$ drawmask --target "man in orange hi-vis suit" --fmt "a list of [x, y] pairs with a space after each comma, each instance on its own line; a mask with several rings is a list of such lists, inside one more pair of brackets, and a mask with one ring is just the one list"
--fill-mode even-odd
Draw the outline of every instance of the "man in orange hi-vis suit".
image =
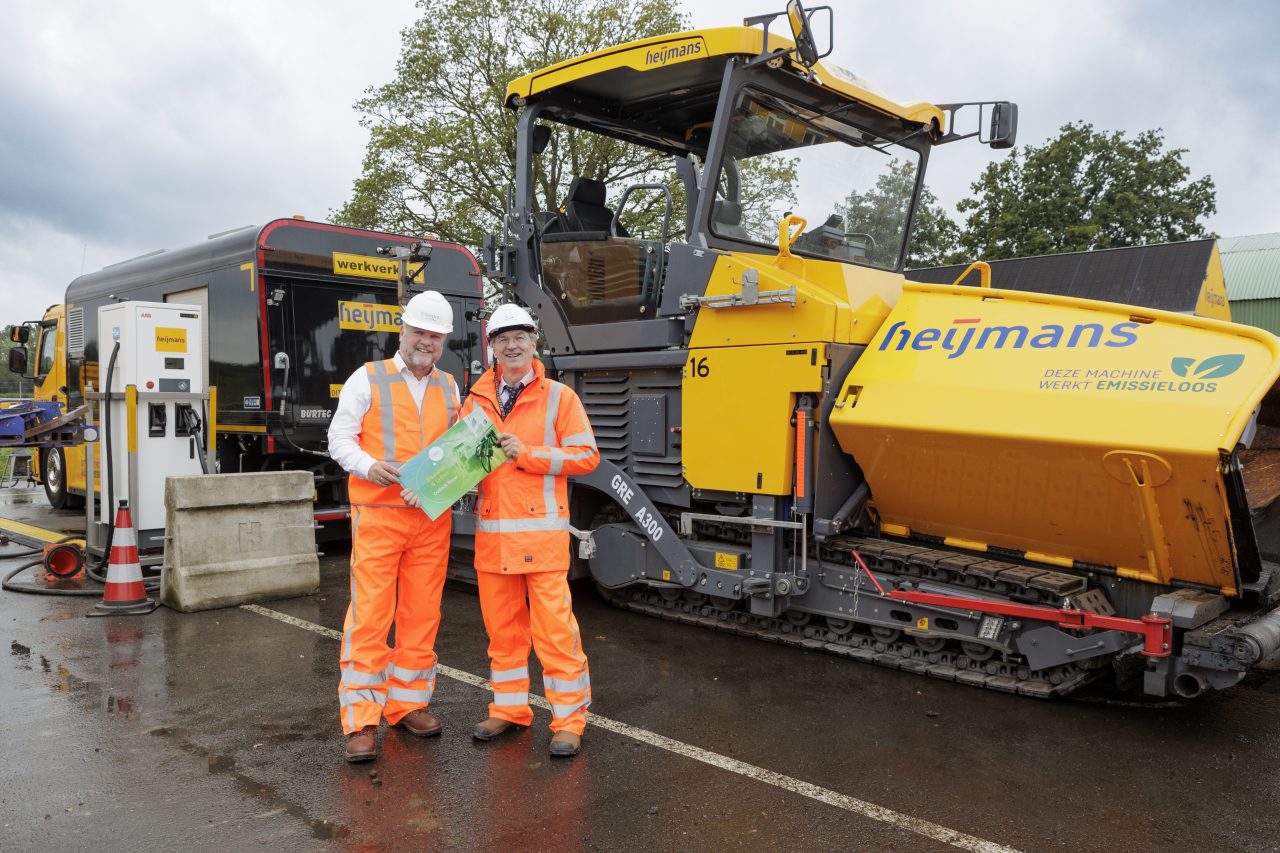
[[[436, 683], [436, 656], [433, 648], [440, 621], [440, 605], [449, 551], [451, 513], [433, 521], [420, 509], [416, 496], [400, 487], [398, 468], [457, 421], [460, 397], [453, 376], [435, 366], [453, 326], [453, 309], [439, 292], [427, 291], [414, 296], [404, 308], [399, 350], [391, 360], [371, 362], [354, 372], [344, 385], [328, 432], [330, 456], [348, 471], [352, 526], [350, 598], [340, 653], [339, 716], [346, 736], [345, 759], [352, 762], [377, 758], [377, 731], [381, 719], [421, 737], [439, 734], [442, 724], [426, 711]], [[388, 631], [395, 624], [395, 650], [388, 647]]]
[[478, 407], [485, 411], [497, 426], [502, 447], [511, 461], [498, 467], [480, 483], [475, 542], [475, 563], [483, 617], [489, 637], [490, 678], [493, 695], [488, 718], [473, 729], [475, 739], [486, 741], [511, 728], [528, 726], [534, 717], [528, 701], [529, 682], [528, 661], [531, 643], [543, 668], [545, 695], [552, 707], [550, 752], [554, 756], [573, 756], [579, 751], [591, 694], [588, 665], [573, 612], [567, 578], [570, 556], [567, 476], [593, 471], [600, 461], [595, 439], [583, 406], [572, 389], [546, 377], [543, 365], [534, 358], [538, 328], [527, 311], [516, 304], [499, 305], [488, 321], [487, 332], [497, 365], [474, 383], [461, 416]]

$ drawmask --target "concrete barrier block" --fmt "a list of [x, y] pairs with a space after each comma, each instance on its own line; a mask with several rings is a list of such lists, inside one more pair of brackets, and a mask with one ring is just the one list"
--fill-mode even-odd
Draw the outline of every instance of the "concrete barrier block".
[[168, 477], [165, 486], [166, 526], [165, 566], [161, 578], [161, 602], [176, 610], [187, 612], [239, 605], [243, 603], [312, 594], [319, 588], [319, 562], [315, 543], [313, 511], [314, 479], [310, 472], [278, 472]]

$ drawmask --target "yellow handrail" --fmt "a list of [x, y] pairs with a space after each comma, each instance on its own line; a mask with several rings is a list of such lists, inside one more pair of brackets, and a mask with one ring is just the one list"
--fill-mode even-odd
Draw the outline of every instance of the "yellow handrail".
[[[807, 225], [807, 220], [803, 217], [793, 214], [788, 214], [779, 221], [779, 230], [778, 249], [780, 257], [792, 257], [791, 247], [798, 238], [804, 231]], [[794, 233], [790, 230], [793, 226], [797, 226]]]
[[991, 285], [991, 269], [989, 263], [982, 261], [975, 261], [968, 266], [955, 280], [951, 285], [957, 285], [972, 271], [977, 268], [980, 274], [980, 287], [990, 289]]

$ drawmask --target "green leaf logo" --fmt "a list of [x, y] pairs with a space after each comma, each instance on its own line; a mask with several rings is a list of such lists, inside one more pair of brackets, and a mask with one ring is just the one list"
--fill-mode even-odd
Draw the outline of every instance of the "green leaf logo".
[[1185, 357], [1174, 357], [1171, 362], [1171, 369], [1177, 376], [1204, 380], [1222, 378], [1234, 374], [1244, 363], [1244, 354], [1224, 354], [1207, 358], [1196, 364], [1194, 359]]

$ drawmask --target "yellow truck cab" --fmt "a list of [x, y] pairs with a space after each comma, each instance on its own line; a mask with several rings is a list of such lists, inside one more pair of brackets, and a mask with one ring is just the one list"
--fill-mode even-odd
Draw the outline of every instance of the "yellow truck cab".
[[[56, 304], [46, 310], [33, 335], [31, 368], [34, 400], [58, 402], [65, 405], [68, 401], [67, 362], [64, 343], [66, 339], [66, 305]], [[83, 506], [85, 491], [85, 470], [83, 446], [40, 448], [33, 456], [35, 466], [32, 473], [42, 482], [51, 507], [58, 509]]]

